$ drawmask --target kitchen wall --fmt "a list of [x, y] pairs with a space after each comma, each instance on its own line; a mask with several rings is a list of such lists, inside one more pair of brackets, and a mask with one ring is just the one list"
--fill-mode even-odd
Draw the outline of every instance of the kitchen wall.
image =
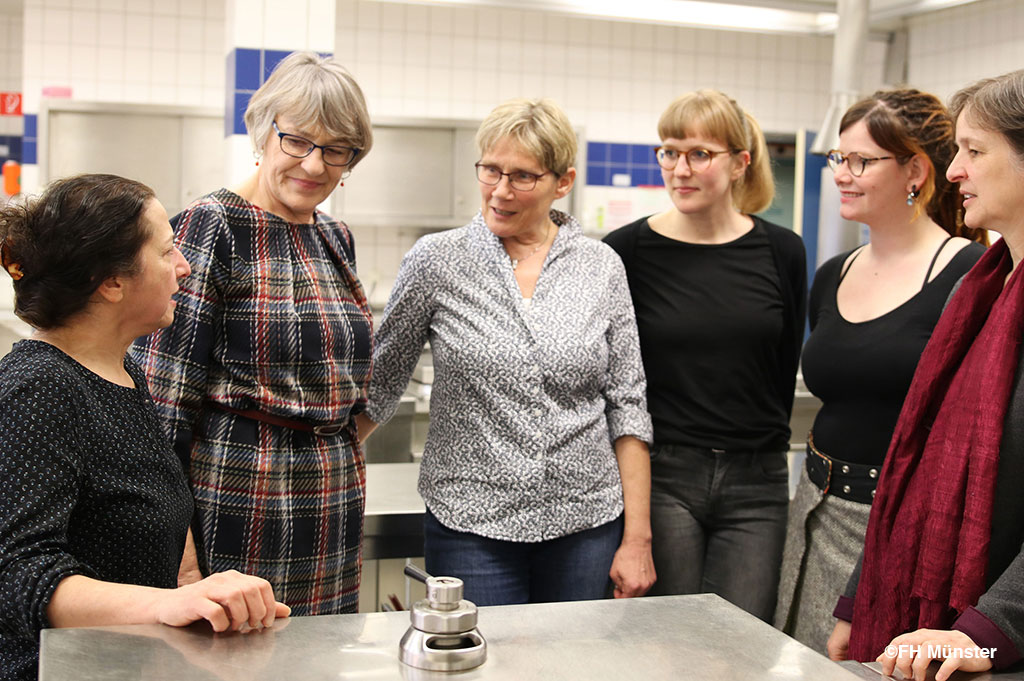
[[1024, 4], [1016, 0], [986, 0], [919, 16], [909, 20], [910, 41], [909, 58], [909, 82], [922, 89], [946, 98], [960, 88], [979, 78], [994, 76], [1024, 67]]
[[[590, 141], [655, 144], [657, 116], [672, 97], [693, 88], [712, 87], [726, 91], [757, 116], [767, 132], [789, 133], [821, 124], [829, 86], [833, 39], [705, 30], [604, 21], [528, 11], [351, 0], [337, 0], [336, 56], [354, 72], [367, 94], [372, 115], [480, 119], [500, 100], [514, 96], [549, 96], [562, 104]], [[37, 111], [42, 90], [84, 101], [221, 106], [224, 100], [225, 0], [26, 0], [22, 15], [0, 15], [0, 89], [23, 89], [28, 111]], [[910, 18], [909, 76], [912, 84], [945, 96], [973, 78], [1001, 73], [1024, 64], [1024, 4], [1009, 0], [984, 1]], [[355, 227], [361, 271], [381, 296], [404, 253], [420, 233], [412, 229]], [[660, 191], [581, 186], [585, 215], [593, 215], [595, 205], [618, 207], [618, 214], [605, 214], [608, 227], [660, 206]], [[864, 56], [866, 93], [881, 85], [885, 44], [875, 35]], [[396, 169], [395, 200], [415, 185], [415, 168]], [[22, 133], [19, 118], [0, 118], [0, 135]], [[0, 285], [0, 308], [6, 305], [8, 284]], [[25, 187], [34, 187], [31, 167], [26, 172]]]

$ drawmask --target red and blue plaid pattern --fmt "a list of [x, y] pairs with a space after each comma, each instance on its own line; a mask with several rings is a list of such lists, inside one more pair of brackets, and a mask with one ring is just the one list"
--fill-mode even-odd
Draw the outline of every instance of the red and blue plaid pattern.
[[371, 317], [361, 285], [356, 277], [352, 237], [345, 226], [318, 212], [313, 225], [291, 224], [224, 189], [201, 199], [173, 219], [178, 244], [194, 273], [182, 283], [173, 325], [138, 341], [132, 352], [146, 372], [154, 400], [190, 478], [196, 501], [196, 521], [193, 525], [201, 560], [210, 571], [233, 569], [267, 578], [278, 597], [300, 615], [353, 612], [357, 609], [365, 480], [363, 456], [349, 429], [333, 438], [277, 426], [223, 411], [217, 405], [261, 412], [312, 424], [343, 423], [364, 407], [371, 370]]

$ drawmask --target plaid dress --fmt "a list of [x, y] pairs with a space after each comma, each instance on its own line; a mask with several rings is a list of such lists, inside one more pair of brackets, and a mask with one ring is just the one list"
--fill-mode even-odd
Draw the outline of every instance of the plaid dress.
[[344, 422], [364, 408], [371, 367], [371, 317], [362, 288], [356, 276], [352, 238], [346, 226], [318, 212], [315, 224], [291, 224], [223, 188], [199, 200], [173, 219], [178, 246], [193, 268], [192, 275], [182, 282], [173, 324], [137, 342], [132, 352], [145, 370], [152, 395], [190, 479], [197, 509], [193, 529], [202, 568], [211, 572], [234, 569], [270, 580], [278, 599], [291, 606], [294, 616], [356, 612], [360, 577], [360, 554], [365, 486], [364, 460], [352, 427], [328, 438], [223, 411], [222, 407], [254, 411], [315, 425]]

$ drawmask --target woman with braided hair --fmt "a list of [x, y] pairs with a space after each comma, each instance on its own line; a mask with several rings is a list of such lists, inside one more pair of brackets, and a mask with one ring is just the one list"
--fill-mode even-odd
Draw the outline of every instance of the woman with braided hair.
[[806, 465], [791, 506], [775, 625], [805, 644], [823, 653], [835, 622], [831, 608], [854, 567], [861, 550], [876, 485], [912, 376], [953, 286], [984, 253], [985, 231], [964, 227], [957, 217], [961, 198], [943, 174], [955, 152], [952, 118], [935, 96], [911, 88], [877, 92], [848, 109], [841, 122], [839, 147], [827, 156], [841, 197], [841, 217], [868, 225], [869, 243], [823, 263], [813, 281], [809, 310], [811, 333], [803, 351], [802, 368], [807, 387], [824, 402], [809, 433]]
[[672, 205], [666, 210], [616, 230], [605, 238], [624, 261], [637, 319], [643, 362], [648, 381], [647, 399], [654, 426], [651, 505], [652, 549], [658, 579], [652, 594], [715, 593], [766, 621], [774, 611], [787, 514], [789, 425], [805, 310], [806, 268], [803, 244], [797, 234], [752, 215], [771, 204], [774, 188], [765, 140], [756, 120], [727, 95], [708, 90], [685, 94], [671, 103], [658, 122], [662, 145], [655, 152]]

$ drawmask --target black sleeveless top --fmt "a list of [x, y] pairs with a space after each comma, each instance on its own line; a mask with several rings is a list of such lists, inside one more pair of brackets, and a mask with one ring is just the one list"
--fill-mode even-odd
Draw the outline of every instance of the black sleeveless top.
[[986, 251], [980, 244], [973, 243], [960, 250], [940, 273], [909, 300], [882, 316], [860, 323], [852, 323], [842, 318], [837, 309], [836, 297], [844, 263], [850, 252], [834, 257], [821, 266], [815, 276], [810, 297], [809, 314], [811, 333], [804, 347], [802, 362], [804, 381], [811, 392], [824, 402], [813, 424], [815, 447], [830, 457], [854, 463], [873, 465], [882, 463], [918, 362], [944, 307], [952, 287]]

